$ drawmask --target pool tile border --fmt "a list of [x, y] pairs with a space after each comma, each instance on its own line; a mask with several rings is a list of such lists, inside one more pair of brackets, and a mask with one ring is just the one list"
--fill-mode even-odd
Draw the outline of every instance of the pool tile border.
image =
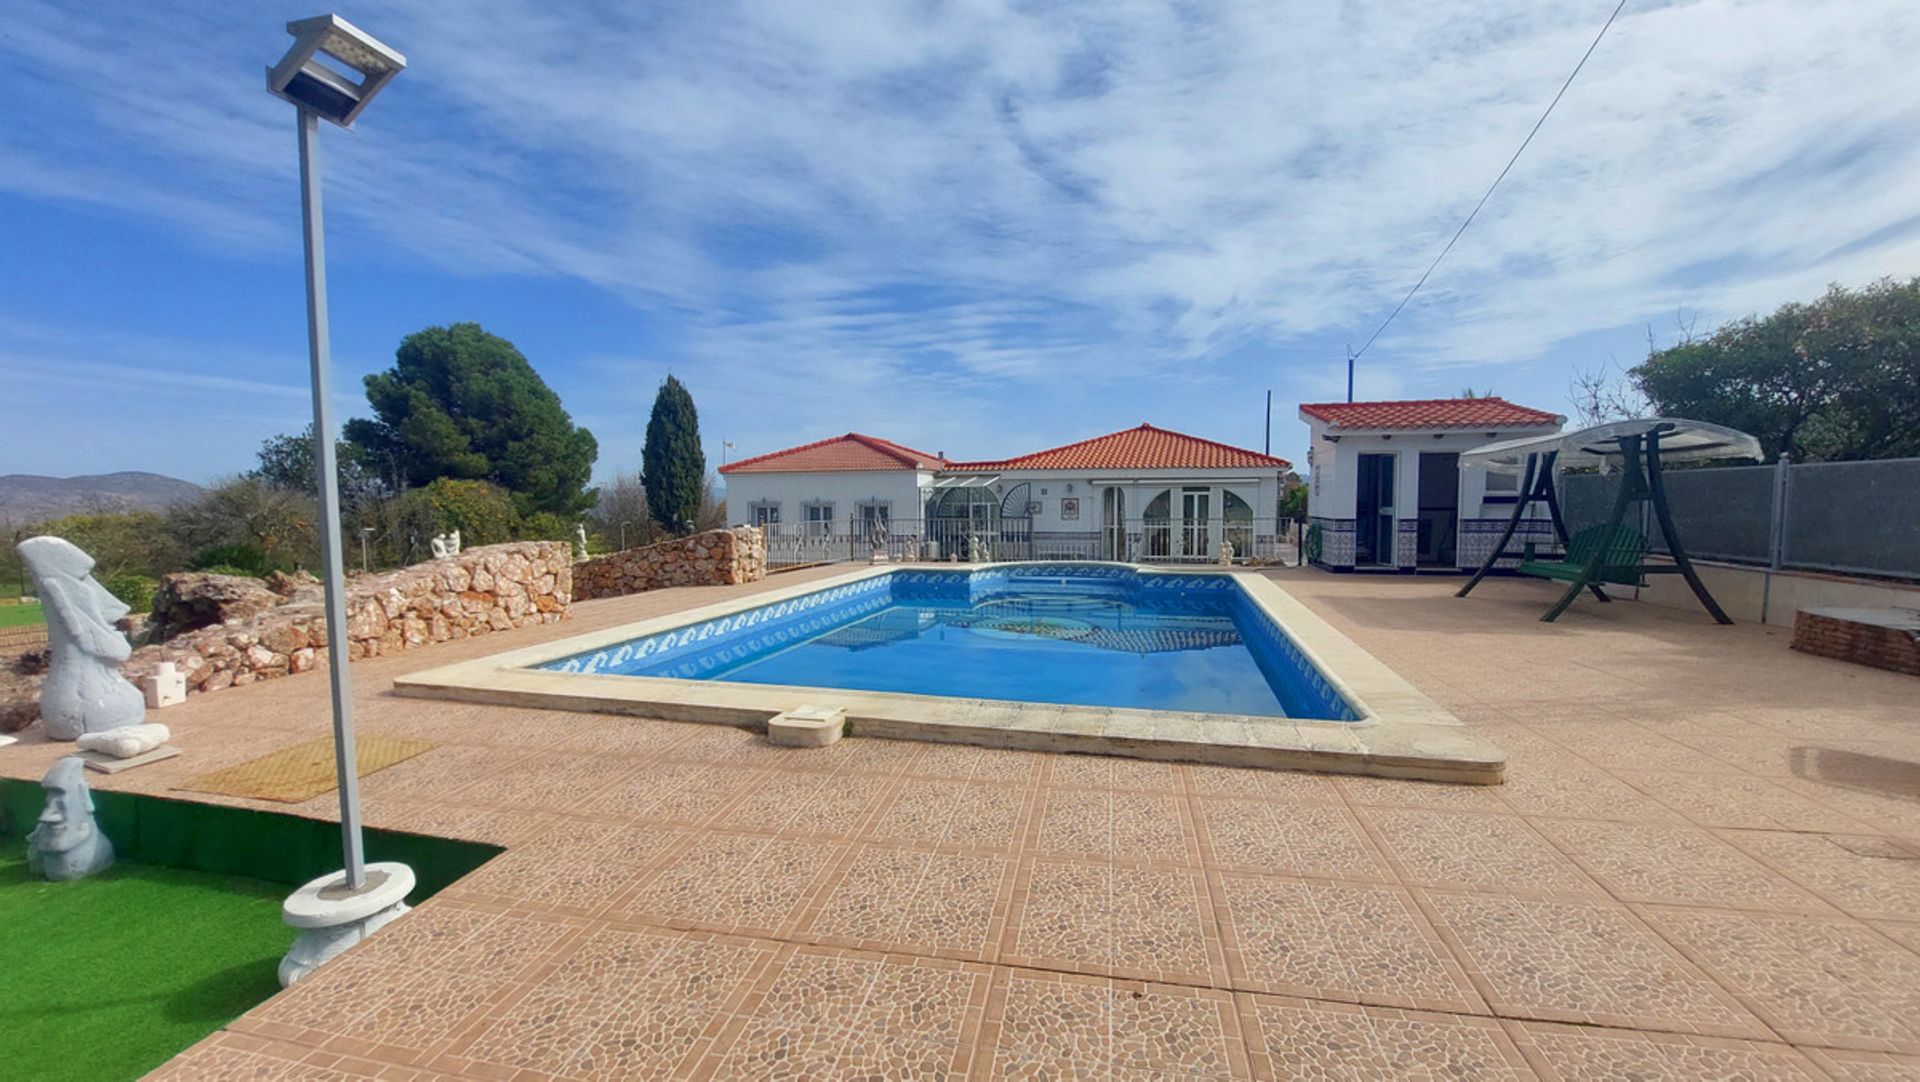
[[[775, 714], [803, 705], [828, 704], [845, 707], [852, 732], [866, 736], [1281, 769], [1295, 769], [1472, 784], [1499, 784], [1507, 759], [1501, 751], [1264, 576], [1249, 571], [1107, 565], [1152, 579], [1163, 576], [1237, 583], [1262, 617], [1271, 620], [1360, 717], [1355, 721], [1306, 721], [1248, 716], [1034, 703], [636, 676], [555, 672], [537, 666], [618, 646], [669, 630], [709, 623], [829, 590], [859, 593], [866, 582], [913, 567], [881, 564], [775, 591], [395, 678], [394, 691], [400, 695], [536, 708], [565, 709], [734, 725], [759, 730]], [[1024, 565], [975, 565], [974, 572], [1009, 573]]]

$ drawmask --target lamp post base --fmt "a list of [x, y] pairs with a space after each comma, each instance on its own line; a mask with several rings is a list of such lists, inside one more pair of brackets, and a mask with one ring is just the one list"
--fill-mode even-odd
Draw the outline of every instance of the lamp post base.
[[278, 967], [280, 985], [288, 987], [316, 968], [372, 934], [381, 927], [409, 910], [404, 901], [417, 882], [410, 868], [398, 862], [379, 862], [366, 865], [366, 882], [358, 891], [346, 888], [345, 871], [326, 874], [304, 885], [283, 903], [283, 921], [300, 932]]

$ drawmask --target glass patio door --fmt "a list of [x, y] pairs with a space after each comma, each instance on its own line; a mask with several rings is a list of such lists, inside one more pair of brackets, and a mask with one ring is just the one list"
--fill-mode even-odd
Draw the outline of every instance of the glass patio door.
[[1190, 558], [1206, 558], [1208, 554], [1211, 501], [1211, 490], [1203, 488], [1195, 489], [1182, 489], [1182, 501], [1181, 555]]

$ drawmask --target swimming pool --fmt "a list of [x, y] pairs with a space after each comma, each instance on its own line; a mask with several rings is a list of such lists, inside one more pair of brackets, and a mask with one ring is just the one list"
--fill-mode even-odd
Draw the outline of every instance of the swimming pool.
[[1144, 573], [1126, 566], [1064, 563], [973, 569], [904, 569], [550, 661], [536, 667], [560, 673], [644, 676], [1016, 701], [1336, 721], [1356, 721], [1357, 712], [1274, 620], [1259, 609], [1231, 575]]
[[657, 613], [646, 618], [393, 677], [395, 694], [490, 704], [733, 725], [764, 731], [773, 716], [805, 707], [839, 710], [853, 736], [1493, 784], [1504, 776], [1505, 755], [1293, 596], [1274, 575], [1256, 571], [1050, 561], [975, 565], [894, 565], [826, 570], [823, 577], [783, 576], [747, 590], [689, 591], [679, 597], [713, 603], [664, 612], [650, 594], [588, 603], [595, 618], [625, 606]]

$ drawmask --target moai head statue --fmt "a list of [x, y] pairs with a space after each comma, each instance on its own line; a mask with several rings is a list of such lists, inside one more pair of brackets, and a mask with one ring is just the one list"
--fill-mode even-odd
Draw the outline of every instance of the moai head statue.
[[35, 829], [28, 835], [28, 870], [51, 881], [79, 879], [108, 867], [114, 861], [114, 848], [96, 824], [91, 796], [85, 781], [83, 763], [79, 758], [70, 756], [58, 760], [43, 778], [46, 802]]

